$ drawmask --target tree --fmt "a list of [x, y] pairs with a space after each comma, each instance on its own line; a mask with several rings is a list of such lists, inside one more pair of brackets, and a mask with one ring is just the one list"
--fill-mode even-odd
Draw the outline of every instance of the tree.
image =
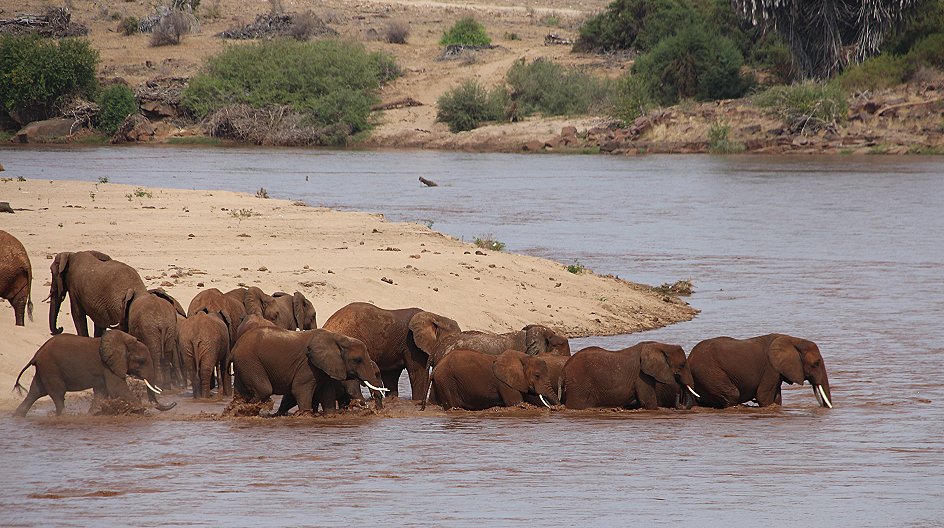
[[766, 30], [772, 29], [780, 33], [790, 45], [800, 71], [807, 77], [826, 78], [842, 70], [847, 64], [859, 62], [878, 53], [883, 40], [896, 24], [928, 0], [733, 0], [736, 8], [746, 19]]

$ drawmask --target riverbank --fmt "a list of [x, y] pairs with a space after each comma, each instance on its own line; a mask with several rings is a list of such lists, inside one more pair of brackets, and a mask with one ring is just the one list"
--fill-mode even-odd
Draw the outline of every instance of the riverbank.
[[[301, 291], [315, 304], [319, 324], [343, 305], [364, 300], [388, 308], [417, 306], [454, 318], [463, 329], [506, 331], [534, 323], [548, 325], [570, 336], [607, 335], [637, 332], [691, 319], [697, 312], [682, 301], [655, 292], [649, 287], [589, 272], [571, 273], [561, 263], [523, 255], [485, 250], [432, 230], [421, 224], [387, 222], [381, 214], [342, 212], [308, 206], [302, 203], [223, 191], [190, 191], [138, 187], [108, 183], [43, 180], [16, 181], [15, 177], [0, 181], [0, 198], [10, 202], [16, 213], [2, 215], [2, 228], [20, 239], [29, 253], [34, 275], [32, 290], [35, 318], [23, 327], [14, 327], [12, 309], [4, 300], [0, 314], [0, 388], [12, 387], [17, 374], [49, 335], [47, 321], [50, 259], [59, 251], [99, 250], [138, 269], [148, 288], [162, 286], [185, 307], [199, 290], [214, 287], [224, 291], [240, 286], [258, 286], [266, 291]], [[66, 303], [58, 318], [68, 331], [74, 331]], [[20, 397], [0, 389], [0, 405], [8, 406]]]

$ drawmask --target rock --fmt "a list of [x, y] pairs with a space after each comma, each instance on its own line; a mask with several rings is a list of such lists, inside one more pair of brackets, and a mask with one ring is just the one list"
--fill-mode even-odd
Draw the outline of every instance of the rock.
[[544, 142], [536, 140], [533, 140], [526, 143], [523, 147], [523, 151], [528, 151], [535, 152], [543, 150], [544, 146]]
[[566, 126], [561, 129], [560, 137], [565, 138], [576, 138], [577, 134], [577, 129], [573, 126]]
[[133, 114], [127, 118], [121, 124], [112, 140], [113, 143], [136, 142], [146, 141], [154, 137], [156, 130], [156, 126], [150, 122], [147, 118], [140, 114]]
[[148, 117], [160, 119], [167, 118], [174, 118], [178, 116], [177, 107], [158, 101], [146, 101], [141, 103], [140, 108]]
[[560, 138], [552, 138], [545, 142], [544, 144], [544, 148], [555, 149], [560, 147], [562, 143], [562, 139]]
[[73, 132], [72, 127], [74, 121], [70, 119], [47, 119], [49, 120], [36, 121], [29, 123], [15, 134], [15, 140], [21, 143], [34, 143], [47, 141], [58, 138], [70, 138]]
[[756, 124], [747, 126], [741, 128], [740, 131], [745, 134], [752, 135], [758, 134], [762, 129], [759, 124]]

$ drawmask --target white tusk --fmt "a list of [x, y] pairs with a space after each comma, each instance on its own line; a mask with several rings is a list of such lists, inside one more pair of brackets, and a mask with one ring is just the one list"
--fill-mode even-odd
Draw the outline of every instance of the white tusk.
[[822, 385], [817, 385], [816, 387], [818, 390], [826, 407], [828, 408], [832, 408], [832, 405], [830, 401], [826, 395]]
[[539, 398], [542, 403], [548, 408], [552, 408], [551, 407], [548, 403], [544, 397], [544, 396], [539, 394]]
[[385, 392], [389, 392], [390, 389], [384, 388], [379, 388], [374, 386], [370, 383], [366, 381], [362, 381], [369, 389], [383, 393]]
[[155, 393], [160, 394], [162, 393], [162, 389], [153, 385], [146, 379], [143, 380], [149, 389]]
[[687, 385], [686, 386], [686, 387], [691, 393], [694, 397], [699, 398], [700, 398], [700, 396], [691, 386]]

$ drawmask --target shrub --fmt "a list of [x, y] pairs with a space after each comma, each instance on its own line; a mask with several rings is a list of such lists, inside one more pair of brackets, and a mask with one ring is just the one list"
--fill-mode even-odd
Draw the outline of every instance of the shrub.
[[150, 44], [155, 47], [169, 45], [176, 45], [180, 43], [181, 37], [189, 32], [191, 23], [190, 16], [180, 10], [174, 9], [161, 19], [153, 28]]
[[458, 20], [452, 27], [445, 31], [439, 43], [443, 46], [457, 45], [464, 46], [487, 46], [491, 44], [491, 39], [487, 34], [484, 27], [472, 17], [470, 16]]
[[538, 111], [546, 116], [559, 115], [587, 114], [609, 108], [613, 89], [613, 82], [607, 79], [593, 76], [578, 68], [568, 68], [549, 60], [539, 58], [528, 64], [523, 59], [516, 62], [506, 74], [506, 80], [511, 89], [511, 97], [521, 115], [529, 115]]
[[882, 47], [883, 51], [903, 55], [909, 52], [919, 42], [929, 36], [938, 33], [944, 33], [944, 0], [933, 0], [922, 3], [919, 8], [912, 10], [909, 17], [889, 35]]
[[834, 80], [847, 91], [858, 91], [882, 89], [900, 84], [906, 80], [915, 69], [903, 56], [888, 54], [883, 54], [869, 59], [859, 64], [851, 66]]
[[727, 154], [743, 152], [746, 149], [744, 144], [732, 141], [729, 138], [731, 128], [730, 125], [724, 122], [719, 121], [712, 124], [708, 131], [709, 147], [709, 152], [715, 154]]
[[380, 52], [374, 52], [369, 55], [371, 59], [374, 63], [374, 67], [377, 73], [380, 85], [384, 85], [397, 78], [402, 75], [402, 70], [399, 65], [393, 57], [387, 54]]
[[929, 66], [941, 69], [944, 69], [944, 30], [941, 33], [931, 34], [917, 42], [912, 48], [908, 54], [907, 58], [915, 67], [924, 66]]
[[311, 124], [322, 127], [332, 127], [331, 142], [350, 134], [355, 134], [369, 128], [370, 106], [376, 102], [376, 90], [380, 87], [381, 74], [378, 56], [367, 53], [360, 44], [335, 40], [304, 42], [284, 39], [230, 47], [207, 61], [202, 72], [193, 77], [181, 97], [182, 104], [200, 118], [224, 107], [238, 105], [259, 109], [284, 106], [306, 115]]
[[612, 115], [624, 124], [628, 124], [646, 113], [657, 105], [647, 85], [640, 76], [630, 73], [620, 78], [616, 85]]
[[496, 240], [492, 234], [487, 234], [485, 235], [481, 235], [474, 238], [473, 243], [479, 248], [497, 251], [503, 251], [506, 245], [503, 242]]
[[776, 86], [756, 95], [753, 100], [756, 105], [766, 109], [779, 118], [795, 132], [814, 131], [826, 127], [833, 127], [845, 118], [848, 108], [848, 102], [841, 87], [833, 83], [827, 84], [808, 81], [790, 86]]
[[137, 112], [138, 106], [135, 96], [131, 89], [123, 84], [114, 84], [103, 90], [97, 100], [100, 110], [97, 120], [97, 128], [106, 135], [113, 135], [124, 120], [129, 116]]
[[790, 84], [799, 78], [800, 73], [795, 61], [792, 51], [779, 35], [771, 33], [764, 36], [750, 52], [750, 62], [756, 67], [767, 71], [771, 77], [772, 84]]
[[139, 20], [133, 16], [129, 16], [122, 19], [118, 26], [118, 31], [126, 36], [130, 36], [139, 32]]
[[648, 51], [664, 38], [673, 34], [681, 28], [697, 24], [697, 14], [690, 5], [680, 0], [614, 0], [602, 13], [590, 18], [581, 25], [577, 41], [573, 50], [586, 52], [591, 51], [601, 52], [625, 49], [633, 49], [639, 51]]
[[292, 18], [292, 22], [286, 33], [291, 37], [303, 41], [308, 40], [325, 24], [310, 10], [297, 14]]
[[96, 69], [100, 56], [87, 39], [63, 39], [59, 41], [44, 39], [34, 35], [24, 36], [6, 36], [0, 37], [0, 104], [8, 111], [25, 111], [39, 119], [55, 115], [58, 111], [57, 105], [65, 96], [80, 95], [91, 99], [96, 89]]
[[410, 27], [406, 21], [395, 20], [389, 22], [386, 27], [385, 36], [386, 42], [394, 44], [405, 44], [409, 35]]
[[664, 105], [671, 105], [681, 99], [690, 97], [700, 100], [710, 100], [741, 97], [751, 85], [751, 80], [742, 77], [740, 70], [744, 59], [731, 41], [724, 37], [712, 36], [699, 27], [692, 26], [671, 37], [664, 39], [650, 52], [639, 57], [633, 67], [633, 73], [639, 76], [655, 100]]
[[473, 80], [467, 80], [455, 88], [444, 93], [437, 101], [437, 121], [446, 123], [452, 132], [458, 132], [474, 129], [484, 122], [501, 119], [504, 115], [504, 108], [500, 106], [502, 99], [500, 95], [495, 94], [496, 91], [505, 92], [500, 88], [496, 88], [491, 94], [484, 86]]

